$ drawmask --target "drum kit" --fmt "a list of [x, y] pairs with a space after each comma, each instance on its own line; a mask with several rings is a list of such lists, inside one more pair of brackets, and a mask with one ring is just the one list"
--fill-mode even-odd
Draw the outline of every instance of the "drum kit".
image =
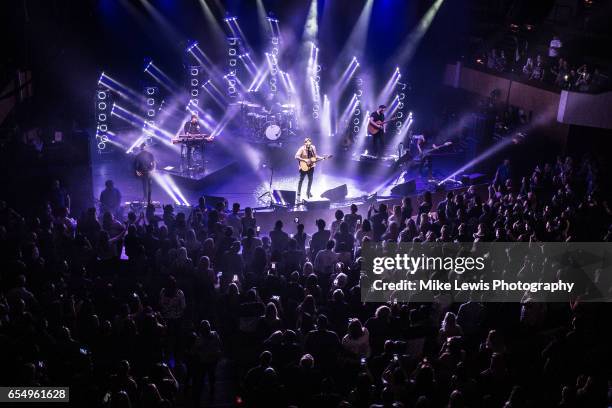
[[246, 125], [245, 129], [248, 137], [251, 141], [261, 143], [280, 142], [284, 139], [295, 135], [298, 129], [297, 117], [295, 108], [293, 104], [283, 104], [277, 103], [267, 108], [261, 105], [244, 101], [245, 102], [241, 102], [243, 121]]

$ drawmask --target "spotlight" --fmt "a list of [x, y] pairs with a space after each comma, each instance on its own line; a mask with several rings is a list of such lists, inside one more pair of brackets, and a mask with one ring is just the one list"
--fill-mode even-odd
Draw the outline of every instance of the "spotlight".
[[98, 99], [102, 100], [106, 99], [107, 95], [105, 91], [98, 91], [97, 95]]
[[105, 110], [106, 108], [106, 103], [104, 102], [100, 102], [98, 105], [98, 109], [101, 110]]
[[98, 120], [102, 122], [105, 121], [106, 121], [107, 117], [105, 113], [100, 113], [98, 116]]

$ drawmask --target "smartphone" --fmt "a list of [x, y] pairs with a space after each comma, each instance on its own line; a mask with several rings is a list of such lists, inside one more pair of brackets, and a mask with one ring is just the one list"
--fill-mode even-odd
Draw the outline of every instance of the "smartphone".
[[294, 223], [297, 223], [295, 224], [299, 223], [299, 218], [297, 217], [294, 218]]
[[258, 225], [256, 228], [256, 232], [259, 233], [260, 233], [261, 227]]
[[276, 269], [276, 262], [272, 262], [271, 264], [271, 268], [274, 272]]
[[364, 366], [366, 365], [366, 358], [364, 357], [362, 357], [360, 361], [361, 365]]

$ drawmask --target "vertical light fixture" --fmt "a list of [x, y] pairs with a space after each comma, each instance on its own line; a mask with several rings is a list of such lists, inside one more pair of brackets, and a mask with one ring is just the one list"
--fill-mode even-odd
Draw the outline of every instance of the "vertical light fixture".
[[109, 123], [111, 115], [112, 107], [111, 93], [110, 89], [106, 87], [99, 82], [96, 93], [95, 106], [95, 115], [96, 130], [95, 139], [97, 150], [99, 154], [108, 153], [110, 148], [109, 137]]

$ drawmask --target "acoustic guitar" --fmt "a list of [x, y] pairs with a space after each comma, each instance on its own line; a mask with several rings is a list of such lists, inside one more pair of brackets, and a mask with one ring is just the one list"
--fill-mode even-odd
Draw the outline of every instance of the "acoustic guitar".
[[317, 162], [325, 160], [333, 157], [333, 155], [325, 155], [325, 156], [317, 158], [305, 159], [307, 161], [299, 160], [298, 159], [299, 166], [299, 170], [306, 172], [313, 168]]
[[[368, 126], [367, 130], [370, 135], [374, 135], [380, 132], [382, 129], [373, 125], [372, 123], [368, 122]], [[373, 122], [375, 123], [379, 126], [384, 126], [385, 124], [395, 120], [399, 117], [395, 116], [394, 116], [393, 117], [385, 121], [377, 121]]]

